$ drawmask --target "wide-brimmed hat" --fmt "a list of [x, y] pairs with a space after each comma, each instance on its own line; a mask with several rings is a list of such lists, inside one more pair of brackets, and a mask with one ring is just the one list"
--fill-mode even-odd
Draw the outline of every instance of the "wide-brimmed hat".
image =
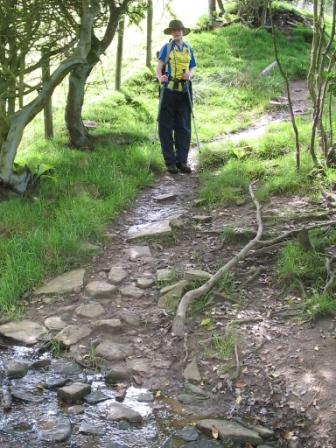
[[186, 35], [190, 33], [190, 28], [185, 28], [181, 20], [171, 20], [169, 24], [169, 27], [164, 30], [164, 34], [171, 35], [173, 30], [177, 30], [182, 29], [183, 31], [183, 35]]

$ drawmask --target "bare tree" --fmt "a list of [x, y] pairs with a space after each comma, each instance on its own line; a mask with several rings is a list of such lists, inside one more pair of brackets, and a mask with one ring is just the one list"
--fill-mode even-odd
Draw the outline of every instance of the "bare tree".
[[146, 56], [146, 66], [151, 69], [152, 49], [152, 41], [153, 21], [153, 2], [152, 0], [148, 0], [147, 3], [147, 35]]

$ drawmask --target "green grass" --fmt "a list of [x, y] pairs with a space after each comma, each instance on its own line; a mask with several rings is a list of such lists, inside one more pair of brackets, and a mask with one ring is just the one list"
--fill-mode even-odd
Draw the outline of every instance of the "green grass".
[[304, 302], [304, 313], [312, 318], [318, 318], [333, 315], [335, 315], [336, 311], [336, 303], [335, 298], [328, 294], [315, 294], [314, 296]]

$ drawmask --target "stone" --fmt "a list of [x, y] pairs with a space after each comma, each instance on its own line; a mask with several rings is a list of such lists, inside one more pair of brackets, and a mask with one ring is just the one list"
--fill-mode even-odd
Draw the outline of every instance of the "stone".
[[138, 278], [136, 281], [137, 288], [138, 287], [142, 289], [146, 289], [149, 288], [155, 284], [155, 280], [152, 278], [148, 278], [144, 277], [142, 278]]
[[167, 438], [161, 446], [160, 448], [174, 448], [173, 438], [171, 436]]
[[38, 394], [34, 391], [26, 390], [22, 388], [11, 387], [11, 391], [12, 397], [20, 401], [32, 403], [40, 403], [44, 400], [42, 396]]
[[120, 288], [120, 293], [124, 296], [130, 297], [135, 299], [139, 299], [143, 296], [144, 292], [143, 290], [132, 285], [128, 285], [130, 286], [127, 286]]
[[83, 414], [85, 410], [84, 406], [80, 405], [75, 405], [68, 407], [66, 410], [67, 413], [71, 415], [76, 415]]
[[188, 443], [182, 446], [181, 448], [223, 448], [223, 446], [220, 442], [209, 440], [200, 440], [189, 443]]
[[0, 334], [5, 337], [25, 345], [31, 345], [36, 344], [41, 337], [47, 332], [46, 328], [38, 323], [28, 320], [24, 320], [20, 321], [15, 321], [9, 322], [0, 326]]
[[45, 327], [52, 331], [59, 331], [66, 327], [67, 324], [58, 316], [51, 316], [47, 318], [46, 318], [44, 322]]
[[34, 294], [36, 295], [47, 294], [60, 294], [65, 293], [72, 292], [78, 289], [82, 288], [85, 271], [85, 269], [81, 269], [73, 270], [55, 278], [49, 282], [44, 286], [36, 290]]
[[153, 402], [154, 400], [154, 396], [152, 392], [143, 392], [145, 393], [140, 393], [137, 398], [137, 401], [142, 402]]
[[198, 440], [199, 436], [199, 434], [195, 427], [185, 427], [175, 433], [175, 436], [187, 442], [192, 442]]
[[121, 329], [122, 328], [122, 324], [120, 319], [117, 319], [114, 318], [110, 319], [106, 319], [98, 320], [94, 322], [91, 324], [92, 328], [105, 331], [106, 332], [110, 332], [112, 333], [117, 331]]
[[55, 340], [60, 342], [66, 347], [68, 347], [78, 342], [91, 334], [91, 330], [89, 326], [85, 325], [77, 326], [79, 325], [69, 325], [62, 330], [57, 334], [56, 334], [54, 338]]
[[101, 304], [92, 302], [92, 303], [83, 304], [76, 308], [75, 313], [80, 316], [83, 317], [90, 319], [93, 319], [100, 316], [100, 315], [104, 314], [105, 311]]
[[62, 416], [63, 417], [58, 417], [54, 419], [51, 418], [46, 420], [38, 421], [36, 425], [38, 433], [38, 438], [43, 441], [48, 442], [56, 443], [57, 442], [62, 442], [68, 440], [71, 435], [71, 423], [69, 419]]
[[133, 371], [138, 372], [149, 372], [150, 370], [151, 364], [149, 360], [145, 358], [134, 358], [132, 359], [127, 359], [126, 362], [127, 368]]
[[147, 246], [132, 246], [126, 252], [128, 256], [128, 258], [132, 261], [139, 259], [147, 258], [151, 258], [152, 256], [150, 248]]
[[37, 370], [42, 369], [46, 369], [50, 367], [51, 363], [51, 359], [49, 358], [42, 358], [36, 360], [31, 363], [30, 368], [31, 369]]
[[206, 398], [209, 398], [209, 393], [200, 387], [190, 383], [186, 383], [185, 382], [184, 387], [187, 392], [202, 396]]
[[196, 359], [193, 359], [193, 361], [187, 365], [183, 373], [183, 377], [187, 380], [190, 381], [201, 382], [202, 379]]
[[212, 221], [212, 216], [208, 215], [197, 215], [193, 216], [193, 218], [196, 222], [197, 221], [203, 223], [208, 223]]
[[111, 268], [109, 272], [108, 277], [111, 282], [116, 285], [120, 284], [122, 281], [128, 277], [128, 273], [121, 267], [115, 266]]
[[112, 341], [104, 341], [97, 346], [95, 351], [96, 355], [106, 359], [110, 361], [115, 361], [124, 359], [133, 354], [133, 348], [129, 345], [111, 342]]
[[105, 408], [106, 412], [106, 416], [107, 420], [118, 421], [125, 420], [131, 423], [142, 423], [143, 420], [141, 414], [135, 411], [127, 406], [111, 401], [111, 403]]
[[262, 444], [263, 440], [262, 439], [257, 432], [253, 431], [242, 426], [237, 423], [230, 421], [215, 419], [205, 419], [197, 422], [197, 428], [209, 435], [211, 435], [214, 427], [218, 430], [220, 439], [224, 441], [231, 441], [241, 443], [249, 443], [255, 445]]
[[201, 281], [205, 282], [211, 278], [212, 276], [211, 274], [205, 271], [199, 270], [189, 270], [184, 273], [184, 279], [192, 281]]
[[171, 280], [171, 279], [173, 275], [173, 270], [171, 269], [158, 269], [157, 272], [157, 280], [163, 282]]
[[94, 281], [87, 284], [85, 289], [85, 293], [87, 297], [98, 299], [110, 299], [114, 294], [117, 290], [117, 286], [111, 284], [104, 281]]
[[163, 220], [161, 221], [153, 222], [145, 224], [134, 226], [131, 227], [128, 232], [127, 239], [131, 241], [136, 239], [145, 238], [157, 237], [168, 236], [172, 234], [172, 230], [170, 226], [170, 220]]
[[6, 367], [7, 373], [7, 377], [10, 379], [16, 379], [24, 377], [28, 371], [29, 367], [29, 363], [23, 361], [11, 360], [7, 363]]
[[169, 200], [174, 199], [178, 196], [177, 195], [176, 193], [169, 193], [160, 195], [154, 197], [154, 200], [158, 202], [164, 202]]
[[92, 405], [96, 404], [103, 401], [110, 399], [110, 397], [103, 393], [103, 392], [99, 390], [91, 392], [89, 395], [88, 395], [84, 397], [84, 401], [89, 404]]
[[44, 383], [44, 387], [47, 389], [56, 389], [65, 385], [68, 381], [69, 383], [69, 379], [64, 377], [50, 377], [46, 379]]
[[177, 396], [178, 401], [182, 403], [182, 404], [189, 405], [193, 404], [197, 401], [197, 397], [195, 397], [195, 395], [184, 393], [182, 393]]
[[116, 384], [120, 382], [127, 381], [130, 379], [131, 374], [127, 368], [126, 365], [122, 365], [118, 366], [115, 366], [105, 374], [105, 382], [108, 384]]
[[58, 389], [57, 393], [57, 397], [63, 401], [71, 404], [80, 402], [86, 395], [90, 394], [91, 390], [91, 385], [84, 383], [75, 382], [68, 386], [64, 386], [64, 387]]
[[74, 362], [61, 359], [56, 359], [58, 360], [53, 360], [51, 366], [51, 370], [55, 375], [67, 377], [71, 377], [79, 375], [81, 371], [80, 367]]
[[82, 422], [80, 426], [78, 431], [82, 434], [93, 435], [101, 436], [105, 434], [106, 430], [105, 429], [102, 425], [97, 425], [96, 423]]
[[123, 321], [128, 325], [135, 327], [139, 326], [141, 322], [140, 317], [139, 315], [131, 311], [127, 310], [122, 310], [118, 312], [118, 316], [117, 317], [121, 319]]
[[182, 280], [172, 285], [170, 285], [160, 290], [160, 297], [158, 303], [159, 308], [167, 310], [175, 310], [180, 300], [183, 296], [185, 291], [189, 284], [189, 281], [185, 280]]
[[106, 444], [102, 445], [102, 448], [129, 448], [129, 446], [124, 444], [121, 444], [117, 442], [109, 442]]

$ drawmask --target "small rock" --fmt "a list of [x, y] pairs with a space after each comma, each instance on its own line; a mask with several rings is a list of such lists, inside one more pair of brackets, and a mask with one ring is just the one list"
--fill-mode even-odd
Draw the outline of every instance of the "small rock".
[[211, 435], [214, 427], [218, 430], [219, 434], [221, 440], [226, 441], [231, 440], [234, 442], [244, 443], [244, 442], [257, 445], [263, 443], [262, 439], [257, 432], [248, 429], [234, 422], [216, 419], [205, 419], [197, 422], [197, 428], [206, 433], [207, 434]]
[[173, 439], [174, 438], [170, 437], [166, 439], [163, 444], [160, 448], [174, 448]]
[[106, 430], [105, 429], [102, 425], [98, 425], [95, 423], [82, 422], [80, 426], [78, 431], [82, 434], [93, 435], [101, 436], [105, 434]]
[[85, 325], [78, 326], [76, 325], [69, 325], [59, 332], [54, 338], [55, 340], [60, 342], [66, 347], [68, 347], [78, 342], [91, 334], [91, 330], [89, 326]]
[[143, 296], [144, 292], [143, 290], [132, 285], [128, 286], [127, 286], [120, 288], [120, 293], [124, 296], [130, 297], [135, 299], [139, 299]]
[[96, 404], [100, 402], [108, 400], [110, 398], [101, 391], [99, 390], [92, 392], [89, 395], [85, 396], [84, 401], [89, 404], [92, 405]]
[[67, 413], [71, 415], [76, 415], [83, 414], [85, 410], [83, 405], [74, 405], [69, 407], [66, 410]]
[[194, 217], [192, 218], [196, 221], [204, 223], [208, 223], [212, 221], [212, 216], [208, 215], [197, 215], [193, 216]]
[[44, 400], [42, 396], [37, 394], [34, 390], [34, 392], [20, 388], [14, 388], [12, 387], [11, 391], [12, 397], [20, 401], [32, 403], [40, 403]]
[[57, 393], [57, 397], [63, 401], [67, 403], [76, 403], [82, 400], [86, 395], [90, 394], [91, 390], [91, 385], [84, 383], [74, 383], [72, 384], [58, 389]]
[[85, 289], [85, 293], [88, 297], [92, 298], [101, 299], [110, 299], [114, 294], [117, 290], [117, 286], [111, 284], [104, 281], [94, 281], [87, 284]]
[[130, 379], [130, 375], [131, 375], [126, 366], [122, 366], [116, 367], [114, 366], [112, 369], [105, 374], [105, 382], [108, 384], [116, 384], [123, 381], [127, 381]]
[[8, 338], [20, 343], [27, 345], [31, 345], [36, 344], [41, 337], [47, 332], [46, 328], [38, 323], [28, 320], [24, 320], [20, 321], [15, 321], [0, 325], [0, 334]]
[[121, 267], [119, 267], [115, 266], [111, 268], [109, 273], [108, 276], [109, 279], [112, 283], [117, 285], [121, 283], [122, 281], [128, 277], [128, 273]]
[[111, 361], [115, 361], [124, 359], [133, 354], [133, 348], [129, 345], [116, 343], [108, 341], [105, 341], [101, 343], [96, 347], [96, 355]]
[[44, 358], [42, 359], [36, 360], [31, 363], [30, 368], [36, 370], [49, 368], [51, 364], [51, 359], [49, 358]]
[[140, 317], [139, 315], [133, 312], [126, 310], [123, 310], [119, 311], [116, 317], [117, 317], [123, 321], [128, 325], [135, 327], [137, 327], [139, 326], [141, 322]]
[[127, 368], [133, 371], [138, 372], [149, 372], [151, 364], [149, 360], [145, 358], [136, 358], [132, 359], [128, 359], [126, 360]]
[[45, 319], [44, 324], [49, 330], [54, 331], [59, 331], [63, 329], [67, 324], [58, 316], [52, 316]]
[[29, 367], [29, 363], [22, 361], [11, 360], [10, 362], [9, 360], [6, 366], [7, 372], [7, 377], [10, 379], [16, 379], [21, 378], [27, 374]]
[[186, 427], [176, 432], [175, 435], [179, 438], [187, 442], [190, 442], [195, 441], [199, 438], [199, 434], [197, 430], [193, 427]]
[[192, 384], [190, 383], [186, 383], [185, 382], [184, 387], [187, 392], [195, 393], [194, 394], [202, 396], [206, 398], [209, 398], [209, 393], [200, 387]]
[[69, 419], [65, 417], [59, 417], [54, 420], [51, 418], [47, 420], [39, 421], [37, 423], [38, 436], [40, 440], [47, 442], [62, 442], [68, 440], [71, 434], [71, 424]]
[[140, 393], [137, 398], [137, 401], [142, 402], [153, 402], [154, 400], [154, 396], [152, 392], [146, 392], [144, 393]]
[[211, 274], [205, 271], [199, 270], [189, 270], [184, 273], [184, 277], [186, 280], [195, 281], [204, 281], [204, 282], [210, 279], [212, 276]]
[[106, 418], [113, 421], [126, 420], [131, 423], [141, 423], [143, 419], [142, 418], [141, 414], [126, 406], [115, 402], [111, 401], [110, 405], [106, 408]]
[[146, 289], [154, 285], [155, 281], [154, 279], [150, 278], [142, 277], [144, 278], [138, 278], [136, 281], [137, 286], [142, 289]]
[[76, 363], [72, 361], [68, 361], [61, 359], [57, 360], [53, 360], [51, 364], [51, 369], [54, 374], [59, 376], [70, 377], [75, 376], [81, 373], [81, 369], [80, 368]]
[[69, 382], [69, 379], [64, 377], [56, 377], [58, 378], [52, 377], [50, 377], [45, 380], [44, 387], [47, 389], [55, 389], [63, 386], [66, 385], [67, 382]]
[[146, 258], [151, 258], [152, 256], [150, 249], [148, 246], [132, 246], [131, 248], [127, 250], [127, 252], [128, 256], [131, 261], [134, 261], [140, 258], [141, 259], [148, 257]]
[[178, 196], [177, 195], [176, 193], [166, 193], [168, 194], [164, 194], [156, 196], [153, 198], [158, 202], [164, 202], [169, 200], [174, 199]]
[[160, 297], [158, 302], [158, 306], [163, 309], [170, 310], [175, 310], [186, 289], [190, 282], [186, 280], [182, 280], [172, 285], [170, 285], [160, 290]]
[[187, 365], [183, 373], [183, 377], [187, 380], [190, 381], [201, 382], [202, 379], [201, 376], [197, 363], [196, 359], [194, 359], [191, 363]]
[[[195, 441], [182, 446], [181, 448], [223, 448], [223, 446], [220, 442], [208, 440], [197, 440], [199, 441]], [[233, 445], [224, 445], [228, 447], [230, 446], [231, 447]]]
[[75, 313], [81, 317], [85, 317], [89, 319], [93, 319], [105, 313], [104, 309], [101, 304], [92, 302], [92, 303], [83, 304], [76, 308]]
[[114, 332], [121, 329], [122, 328], [122, 324], [120, 319], [101, 319], [103, 320], [98, 320], [94, 322], [91, 324], [92, 328], [106, 331], [107, 332]]
[[172, 278], [173, 272], [173, 270], [171, 269], [158, 269], [157, 272], [157, 280], [163, 282], [168, 281]]
[[60, 294], [74, 291], [80, 288], [82, 288], [85, 271], [85, 269], [78, 269], [66, 273], [62, 275], [57, 277], [49, 282], [44, 286], [35, 291], [35, 295], [48, 294]]
[[182, 403], [182, 404], [189, 405], [194, 404], [197, 399], [195, 396], [195, 395], [183, 393], [182, 393], [177, 396], [178, 401]]
[[156, 222], [152, 222], [131, 227], [128, 232], [127, 236], [128, 240], [133, 240], [141, 238], [154, 237], [158, 237], [167, 236], [171, 235], [172, 231], [169, 220], [164, 220]]

